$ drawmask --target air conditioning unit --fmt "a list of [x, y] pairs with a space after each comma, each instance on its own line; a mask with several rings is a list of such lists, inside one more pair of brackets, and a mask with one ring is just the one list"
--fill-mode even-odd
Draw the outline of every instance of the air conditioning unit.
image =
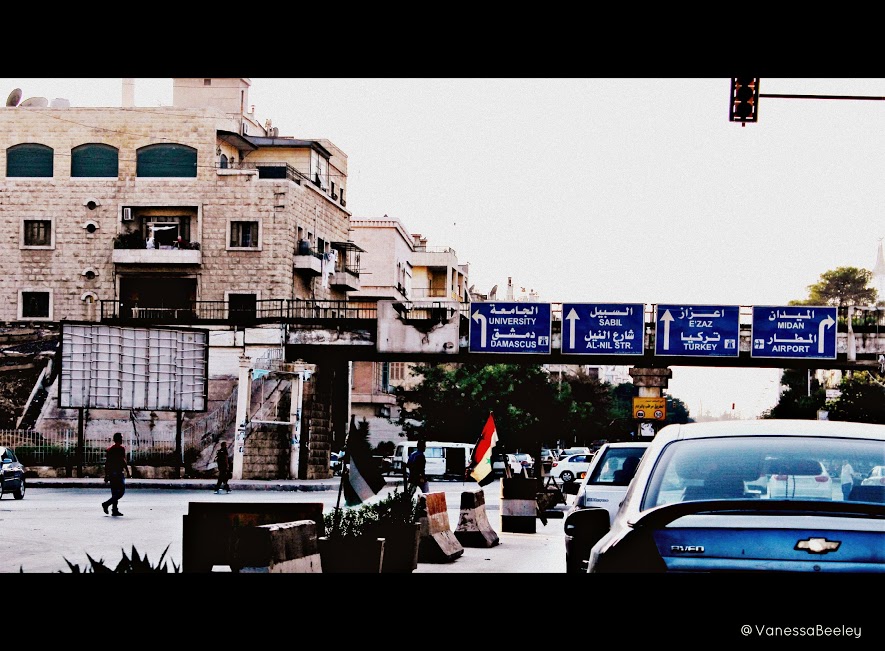
[[124, 207], [122, 211], [122, 221], [131, 221], [133, 220], [132, 209], [128, 207]]

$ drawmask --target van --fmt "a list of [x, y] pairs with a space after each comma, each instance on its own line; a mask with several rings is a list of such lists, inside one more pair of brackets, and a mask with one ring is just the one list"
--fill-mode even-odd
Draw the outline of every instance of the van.
[[[471, 460], [474, 444], [436, 441], [427, 441], [425, 450], [426, 464], [425, 474], [430, 478], [464, 480], [465, 472]], [[408, 458], [417, 448], [417, 441], [408, 441], [396, 445], [391, 462], [391, 472], [405, 475]]]
[[562, 449], [559, 454], [558, 460], [562, 460], [572, 455], [577, 454], [590, 454], [592, 450], [588, 447], [584, 446], [577, 447], [571, 447]]

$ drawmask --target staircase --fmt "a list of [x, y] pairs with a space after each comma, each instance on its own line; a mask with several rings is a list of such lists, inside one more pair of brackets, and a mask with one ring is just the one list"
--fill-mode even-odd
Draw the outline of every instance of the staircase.
[[244, 446], [243, 467], [242, 479], [284, 479], [289, 477], [290, 441], [291, 426], [262, 422], [267, 421], [283, 422], [289, 420], [289, 401], [291, 397], [291, 383], [289, 379], [265, 375], [253, 384], [250, 409], [252, 425]]

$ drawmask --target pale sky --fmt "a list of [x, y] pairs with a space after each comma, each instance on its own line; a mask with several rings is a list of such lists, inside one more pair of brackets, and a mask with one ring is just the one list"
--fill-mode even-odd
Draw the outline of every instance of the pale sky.
[[[885, 183], [881, 162], [885, 156], [885, 101], [760, 98], [758, 123], [729, 123], [730, 78], [251, 78], [250, 100], [261, 123], [270, 118], [282, 136], [329, 139], [348, 155], [347, 206], [357, 218], [397, 217], [410, 232], [425, 235], [430, 246], [452, 246], [461, 263], [470, 263], [469, 282], [485, 294], [496, 284], [501, 299], [509, 276], [516, 288], [534, 289], [542, 302], [626, 302], [736, 305], [779, 305], [804, 297], [823, 272], [843, 265], [872, 269], [881, 237], [885, 237]], [[693, 415], [731, 411], [750, 418], [776, 403], [780, 370], [674, 367], [668, 393], [686, 402]], [[73, 106], [120, 106], [122, 79], [0, 78], [0, 94], [21, 87], [24, 97], [67, 98]], [[885, 97], [885, 78], [761, 78], [760, 93]], [[172, 105], [172, 79], [135, 79], [135, 103], [140, 106]]]

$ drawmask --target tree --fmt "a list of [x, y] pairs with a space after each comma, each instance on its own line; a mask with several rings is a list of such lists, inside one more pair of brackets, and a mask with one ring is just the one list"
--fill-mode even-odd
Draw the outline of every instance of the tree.
[[828, 404], [830, 420], [852, 421], [885, 424], [885, 385], [868, 372], [848, 372], [843, 378], [840, 386], [841, 396], [836, 400]]
[[877, 299], [877, 289], [868, 286], [872, 280], [872, 272], [868, 270], [854, 267], [839, 267], [821, 274], [819, 282], [808, 286], [809, 294], [808, 299], [790, 301], [790, 305], [827, 305], [839, 307], [854, 305], [873, 305]]

